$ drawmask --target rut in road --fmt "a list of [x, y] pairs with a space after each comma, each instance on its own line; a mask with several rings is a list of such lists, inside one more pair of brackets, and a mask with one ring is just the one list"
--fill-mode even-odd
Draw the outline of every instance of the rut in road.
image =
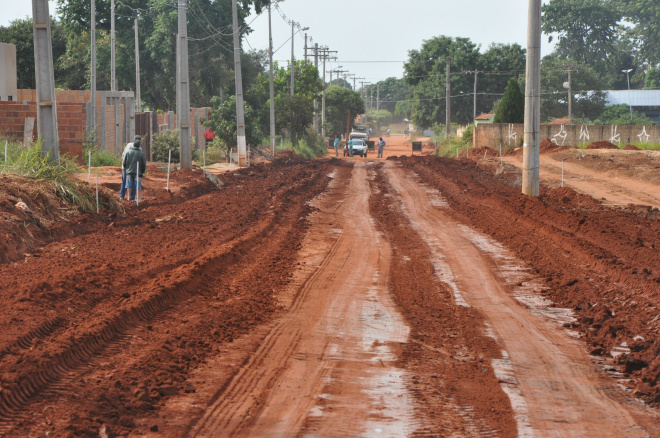
[[563, 333], [558, 325], [550, 323], [521, 306], [512, 297], [510, 287], [502, 276], [492, 258], [478, 247], [479, 235], [452, 219], [451, 211], [439, 201], [439, 193], [423, 189], [413, 174], [388, 161], [385, 173], [402, 200], [406, 215], [436, 255], [449, 269], [452, 281], [468, 305], [475, 307], [485, 316], [497, 338], [507, 353], [523, 400], [512, 399], [518, 411], [519, 436], [552, 437], [644, 437], [648, 436], [637, 423], [627, 407], [609, 396], [608, 383], [597, 372], [582, 346]]
[[310, 233], [325, 236], [327, 245], [313, 275], [304, 282], [295, 296], [286, 315], [273, 327], [260, 347], [193, 428], [189, 437], [229, 436], [242, 437], [313, 436], [406, 436], [416, 428], [410, 396], [405, 387], [405, 372], [395, 365], [397, 345], [407, 341], [409, 330], [396, 310], [388, 293], [390, 248], [369, 218], [369, 188], [365, 166], [359, 163], [353, 170], [339, 167], [329, 191], [318, 200], [319, 212], [312, 222], [326, 227], [311, 228]]

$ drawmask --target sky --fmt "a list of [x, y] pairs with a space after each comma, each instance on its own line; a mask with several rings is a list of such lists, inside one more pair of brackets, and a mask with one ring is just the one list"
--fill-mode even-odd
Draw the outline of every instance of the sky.
[[[436, 36], [468, 37], [485, 51], [491, 43], [517, 43], [526, 48], [527, 11], [529, 0], [406, 0], [283, 0], [278, 5], [279, 11], [274, 8], [272, 16], [274, 49], [279, 49], [275, 54], [275, 60], [286, 63], [291, 57], [291, 27], [282, 17], [300, 23], [301, 28], [308, 27], [309, 46], [317, 43], [337, 52], [338, 61], [327, 62], [327, 70], [336, 69], [347, 70], [363, 81], [374, 83], [387, 78], [403, 76], [403, 62], [407, 60], [409, 51], [420, 48], [424, 41]], [[253, 31], [243, 42], [244, 49], [268, 49], [268, 15], [266, 11], [259, 16], [252, 16], [247, 19]], [[32, 15], [31, 2], [24, 0], [0, 0], [2, 7], [0, 25], [5, 26], [12, 20]], [[294, 49], [296, 59], [303, 58], [304, 32], [296, 30]], [[545, 36], [542, 41], [542, 51], [544, 55], [553, 51]], [[51, 14], [55, 14], [55, 1], [49, 1]]]

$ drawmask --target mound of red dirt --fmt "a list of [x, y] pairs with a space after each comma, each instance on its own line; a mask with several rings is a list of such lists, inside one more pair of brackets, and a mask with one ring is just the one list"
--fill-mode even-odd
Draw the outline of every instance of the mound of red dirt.
[[597, 142], [594, 142], [587, 146], [587, 149], [618, 149], [618, 147], [612, 143], [608, 141], [601, 141]]
[[637, 146], [630, 144], [626, 145], [625, 145], [623, 149], [626, 150], [640, 150]]

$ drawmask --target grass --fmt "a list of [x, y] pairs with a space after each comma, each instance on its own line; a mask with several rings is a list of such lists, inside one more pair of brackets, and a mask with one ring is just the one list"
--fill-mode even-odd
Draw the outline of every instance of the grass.
[[[72, 174], [80, 172], [81, 168], [76, 163], [75, 159], [67, 155], [61, 156], [59, 162], [50, 161], [48, 155], [44, 156], [41, 150], [41, 139], [27, 147], [23, 147], [22, 143], [11, 141], [7, 142], [7, 161], [5, 165], [5, 154], [4, 141], [0, 143], [0, 173], [5, 174], [22, 176], [32, 179], [45, 181], [52, 186], [57, 196], [66, 202], [77, 207], [81, 212], [90, 213], [96, 211], [95, 194], [84, 184], [75, 182], [70, 178]], [[100, 192], [99, 202], [105, 207], [121, 210], [121, 206], [115, 200], [104, 193]]]

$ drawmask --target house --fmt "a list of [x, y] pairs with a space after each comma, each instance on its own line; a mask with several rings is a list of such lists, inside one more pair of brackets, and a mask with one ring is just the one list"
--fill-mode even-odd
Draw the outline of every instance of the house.
[[492, 124], [494, 120], [495, 116], [495, 114], [488, 114], [482, 113], [482, 114], [476, 117], [475, 117], [474, 121], [475, 125], [484, 124]]

